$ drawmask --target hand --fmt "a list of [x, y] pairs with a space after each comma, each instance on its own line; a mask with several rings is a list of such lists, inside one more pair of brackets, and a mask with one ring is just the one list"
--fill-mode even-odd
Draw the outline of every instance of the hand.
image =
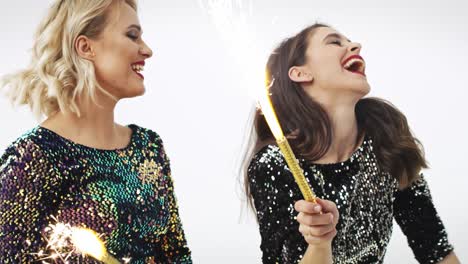
[[336, 224], [338, 223], [339, 213], [336, 206], [333, 202], [316, 198], [317, 203], [308, 202], [304, 200], [300, 200], [295, 203], [295, 210], [299, 212], [297, 219], [300, 225], [299, 230], [309, 245], [318, 246], [330, 246], [333, 239], [337, 233]]

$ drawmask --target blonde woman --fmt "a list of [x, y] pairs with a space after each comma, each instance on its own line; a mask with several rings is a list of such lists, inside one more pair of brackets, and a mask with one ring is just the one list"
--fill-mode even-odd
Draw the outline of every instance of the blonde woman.
[[[121, 260], [130, 259], [131, 263], [191, 263], [191, 254], [187, 244], [178, 213], [168, 159], [164, 151], [161, 138], [153, 131], [134, 125], [122, 126], [114, 122], [114, 109], [119, 99], [138, 96], [144, 93], [142, 70], [146, 60], [152, 56], [152, 52], [142, 39], [142, 32], [137, 15], [135, 0], [95, 0], [91, 1], [71, 0], [61, 0], [54, 3], [38, 30], [33, 48], [32, 63], [27, 69], [4, 78], [2, 86], [14, 103], [29, 104], [35, 114], [46, 117], [45, 121], [20, 137], [8, 147], [0, 160], [0, 263], [29, 263], [56, 253], [46, 244], [51, 232], [47, 227], [58, 222], [75, 226], [87, 227], [101, 234], [109, 253]], [[94, 262], [90, 258], [77, 255], [68, 260], [84, 262]]]

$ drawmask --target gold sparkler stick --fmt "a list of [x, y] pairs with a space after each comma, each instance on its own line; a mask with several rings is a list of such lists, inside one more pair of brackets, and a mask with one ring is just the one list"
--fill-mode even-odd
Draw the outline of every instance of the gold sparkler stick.
[[298, 185], [301, 192], [305, 200], [316, 203], [316, 197], [314, 193], [308, 184], [303, 173], [303, 171], [298, 162], [282, 130], [279, 122], [274, 110], [269, 94], [269, 88], [273, 84], [274, 80], [273, 80], [269, 87], [267, 87], [266, 91], [260, 94], [259, 101], [260, 107], [270, 129], [271, 130], [291, 172], [293, 175], [295, 180]]

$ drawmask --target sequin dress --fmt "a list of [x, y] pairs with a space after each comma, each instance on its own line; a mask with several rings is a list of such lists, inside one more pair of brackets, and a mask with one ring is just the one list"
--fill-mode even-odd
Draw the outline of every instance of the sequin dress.
[[[445, 229], [434, 207], [428, 187], [423, 175], [411, 187], [398, 191], [396, 179], [380, 169], [373, 149], [372, 140], [367, 136], [362, 144], [349, 159], [341, 163], [329, 164], [315, 164], [302, 159], [299, 160], [306, 178], [318, 197], [335, 202], [337, 206], [340, 216], [337, 226], [337, 234], [332, 243], [333, 263], [383, 263], [385, 253], [392, 231], [393, 218], [399, 224], [417, 260], [421, 263], [437, 263], [454, 250], [448, 241]], [[251, 192], [253, 196], [261, 235], [261, 246], [263, 263], [298, 263], [302, 258], [308, 245], [298, 230], [299, 225], [295, 218], [298, 212], [294, 210], [294, 202], [303, 198], [277, 146], [269, 145], [261, 149], [253, 158], [248, 169]], [[407, 259], [400, 263], [407, 263]]]
[[[86, 227], [97, 232], [105, 242], [108, 252], [121, 261], [130, 259], [130, 263], [192, 263], [190, 250], [187, 245], [176, 203], [168, 158], [165, 153], [161, 139], [155, 132], [133, 125], [128, 126], [133, 130], [130, 144], [125, 148], [113, 150], [104, 150], [87, 147], [68, 140], [45, 128], [37, 127], [26, 133], [7, 148], [0, 161], [0, 263], [30, 263], [39, 259], [50, 257], [53, 252], [46, 247], [52, 233], [48, 226], [58, 222], [72, 226]], [[71, 263], [98, 263], [89, 257], [74, 254], [67, 259]], [[59, 256], [54, 260], [59, 263], [65, 262], [65, 253], [60, 260]], [[53, 264], [53, 259], [48, 258], [44, 260]]]

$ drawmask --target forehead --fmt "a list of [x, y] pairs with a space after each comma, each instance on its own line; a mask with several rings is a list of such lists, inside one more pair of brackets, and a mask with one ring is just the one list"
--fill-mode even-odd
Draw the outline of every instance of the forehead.
[[137, 13], [131, 6], [124, 2], [117, 2], [110, 7], [111, 9], [109, 15], [109, 24], [107, 24], [111, 27], [127, 27], [132, 24], [134, 24], [138, 25], [139, 21]]
[[323, 41], [327, 36], [331, 34], [335, 34], [339, 35], [342, 39], [347, 39], [345, 36], [336, 30], [330, 27], [322, 27], [315, 29], [310, 37], [310, 42], [315, 43], [319, 43]]

